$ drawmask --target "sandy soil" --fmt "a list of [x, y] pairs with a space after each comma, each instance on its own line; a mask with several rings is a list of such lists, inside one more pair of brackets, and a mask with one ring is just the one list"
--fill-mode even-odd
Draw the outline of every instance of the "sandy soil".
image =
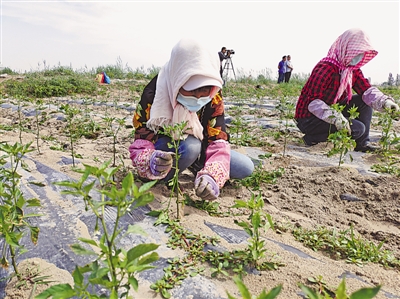
[[[272, 171], [281, 167], [285, 169], [284, 174], [273, 184], [263, 184], [260, 191], [265, 203], [265, 209], [281, 227], [299, 227], [314, 228], [320, 226], [341, 229], [349, 229], [350, 224], [354, 224], [355, 232], [370, 241], [376, 242], [385, 241], [383, 248], [392, 251], [396, 257], [400, 259], [400, 199], [399, 178], [388, 175], [377, 174], [370, 171], [370, 166], [378, 162], [380, 157], [375, 154], [353, 154], [358, 158], [352, 163], [348, 161], [340, 167], [336, 166], [338, 157], [326, 158], [328, 144], [322, 144], [312, 147], [305, 147], [299, 143], [300, 132], [294, 129], [291, 135], [286, 156], [282, 155], [283, 140], [267, 136], [270, 146], [262, 148], [252, 149], [243, 147], [236, 149], [254, 155], [254, 151], [274, 153], [271, 158], [259, 161], [267, 171]], [[335, 260], [320, 252], [315, 252], [295, 240], [291, 233], [282, 231], [278, 233], [270, 230], [263, 235], [267, 239], [268, 257], [285, 264], [277, 270], [246, 275], [243, 280], [253, 294], [259, 294], [264, 288], [268, 290], [279, 284], [283, 284], [283, 290], [279, 298], [299, 298], [300, 290], [296, 283], [306, 283], [308, 277], [321, 275], [330, 286], [336, 286], [340, 283], [343, 273], [348, 273], [347, 288], [351, 291], [364, 287], [382, 284], [384, 290], [379, 293], [377, 298], [400, 298], [400, 274], [399, 270], [385, 268], [379, 264], [370, 263], [361, 267], [342, 260]], [[54, 136], [54, 140], [40, 138], [39, 143], [40, 154], [37, 150], [29, 154], [30, 157], [74, 178], [80, 178], [79, 174], [71, 170], [71, 166], [57, 164], [61, 156], [69, 156], [69, 142], [63, 130], [65, 122], [54, 117], [45, 120], [41, 127], [40, 136]], [[88, 104], [78, 106], [82, 111], [86, 110], [95, 120], [102, 123], [104, 115], [120, 118], [126, 118], [127, 127], [121, 128], [117, 140], [117, 164], [123, 162], [125, 171], [133, 171], [129, 158], [128, 147], [132, 140], [130, 122], [133, 112], [106, 106]], [[76, 145], [76, 153], [83, 155], [78, 160], [82, 163], [97, 165], [113, 157], [112, 136], [106, 136], [104, 129], [95, 139], [81, 138]], [[204, 222], [216, 224], [237, 229], [234, 219], [246, 219], [246, 216], [212, 217], [203, 211], [188, 206], [181, 224], [197, 233], [216, 235]], [[231, 207], [236, 199], [249, 199], [252, 192], [234, 182], [230, 182], [224, 187], [218, 200], [220, 212], [232, 212]], [[71, 281], [69, 275], [65, 275], [64, 270], [49, 266], [40, 257], [32, 263], [46, 270], [43, 275], [51, 274], [54, 280]], [[36, 126], [34, 117], [24, 117], [24, 127], [33, 131], [22, 133], [23, 143], [32, 142], [36, 148], [35, 130]], [[1, 108], [0, 113], [0, 123], [4, 125], [14, 125], [19, 123], [18, 113], [10, 108]], [[214, 280], [223, 293], [227, 290], [238, 297], [237, 289], [231, 279], [221, 277], [216, 279], [208, 277]], [[193, 191], [193, 175], [189, 172], [184, 172], [180, 178], [181, 186], [192, 198], [196, 198]], [[0, 130], [1, 141], [12, 143], [19, 141], [19, 133], [17, 127], [11, 131]], [[23, 295], [23, 289], [16, 289], [12, 280], [7, 289], [8, 298], [29, 298], [30, 291]], [[168, 200], [168, 191], [165, 186], [158, 184], [152, 190], [160, 204]], [[46, 102], [55, 105], [43, 111], [50, 115], [63, 115], [56, 109], [65, 99], [47, 99]], [[292, 246], [310, 257], [305, 258], [281, 247], [281, 243]], [[220, 244], [228, 249], [243, 248], [244, 244], [230, 244], [222, 239]], [[118, 102], [131, 104], [132, 96], [118, 94]], [[350, 194], [361, 200], [349, 201], [340, 199], [342, 194]], [[50, 146], [63, 148], [64, 151], [51, 150]], [[146, 298], [136, 294], [136, 298]], [[22, 262], [20, 267], [27, 267]]]

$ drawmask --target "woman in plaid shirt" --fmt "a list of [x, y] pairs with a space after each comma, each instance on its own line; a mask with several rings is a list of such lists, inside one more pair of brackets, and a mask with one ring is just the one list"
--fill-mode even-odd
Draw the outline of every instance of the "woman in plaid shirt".
[[[345, 128], [356, 142], [355, 151], [372, 152], [378, 149], [370, 143], [369, 132], [373, 109], [380, 111], [387, 109], [398, 111], [399, 107], [392, 98], [383, 94], [380, 90], [372, 86], [359, 69], [376, 56], [378, 52], [372, 48], [368, 37], [365, 32], [360, 29], [350, 29], [341, 34], [332, 45], [327, 56], [318, 62], [302, 90], [296, 106], [295, 118], [299, 129], [305, 134], [303, 140], [308, 145], [313, 145], [327, 140], [329, 134]], [[359, 116], [350, 123], [348, 119], [349, 115], [348, 111], [353, 105], [358, 108]], [[333, 110], [330, 106], [336, 103], [346, 106], [342, 113]], [[353, 89], [356, 94], [352, 94]]]

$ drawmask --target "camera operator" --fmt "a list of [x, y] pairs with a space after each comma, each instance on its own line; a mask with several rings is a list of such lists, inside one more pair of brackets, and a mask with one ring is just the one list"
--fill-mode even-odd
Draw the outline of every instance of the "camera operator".
[[223, 76], [223, 71], [222, 64], [223, 60], [224, 60], [230, 57], [231, 53], [231, 50], [227, 50], [226, 47], [222, 47], [220, 52], [218, 52], [220, 61], [220, 73], [221, 79]]

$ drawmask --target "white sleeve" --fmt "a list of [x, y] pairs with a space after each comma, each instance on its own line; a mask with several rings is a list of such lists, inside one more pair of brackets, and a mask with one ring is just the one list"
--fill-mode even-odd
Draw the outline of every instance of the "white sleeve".
[[370, 87], [370, 88], [366, 90], [362, 96], [362, 100], [369, 106], [378, 111], [383, 111], [386, 100], [390, 99], [392, 98], [382, 93], [378, 88], [374, 87]]
[[344, 116], [339, 112], [333, 109], [323, 101], [319, 99], [315, 99], [309, 104], [308, 109], [310, 112], [318, 118], [326, 122], [334, 125], [337, 119], [343, 120]]

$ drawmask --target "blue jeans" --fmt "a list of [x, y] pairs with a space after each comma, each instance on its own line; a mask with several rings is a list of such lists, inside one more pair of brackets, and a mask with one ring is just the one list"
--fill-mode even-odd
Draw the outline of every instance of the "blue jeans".
[[[201, 153], [202, 144], [200, 140], [191, 135], [189, 135], [185, 140], [181, 140], [179, 144], [178, 153], [180, 156], [178, 163], [179, 173], [186, 169], [194, 163], [199, 157]], [[230, 179], [242, 179], [251, 175], [254, 169], [254, 165], [251, 159], [245, 155], [231, 150], [230, 169]], [[169, 137], [161, 137], [156, 141], [155, 146], [156, 149], [168, 152], [175, 152], [175, 148], [169, 148], [167, 144], [171, 142]], [[164, 180], [169, 181], [173, 177], [174, 173], [174, 168], [168, 174]]]
[[[349, 116], [348, 110], [354, 105], [358, 108], [359, 116], [358, 118], [352, 120], [351, 128], [352, 134], [351, 132], [352, 137], [356, 142], [356, 146], [361, 147], [365, 146], [369, 141], [370, 124], [371, 122], [373, 110], [370, 106], [366, 105], [361, 96], [357, 95], [353, 95], [351, 100], [346, 106], [342, 113], [347, 119]], [[301, 132], [305, 134], [304, 139], [313, 144], [326, 141], [328, 137], [329, 133], [333, 133], [337, 131], [336, 127], [312, 115], [311, 117], [301, 119], [297, 119], [297, 125]]]
[[284, 82], [285, 77], [285, 73], [280, 73], [279, 71], [278, 76], [278, 82], [276, 83], [280, 83]]

